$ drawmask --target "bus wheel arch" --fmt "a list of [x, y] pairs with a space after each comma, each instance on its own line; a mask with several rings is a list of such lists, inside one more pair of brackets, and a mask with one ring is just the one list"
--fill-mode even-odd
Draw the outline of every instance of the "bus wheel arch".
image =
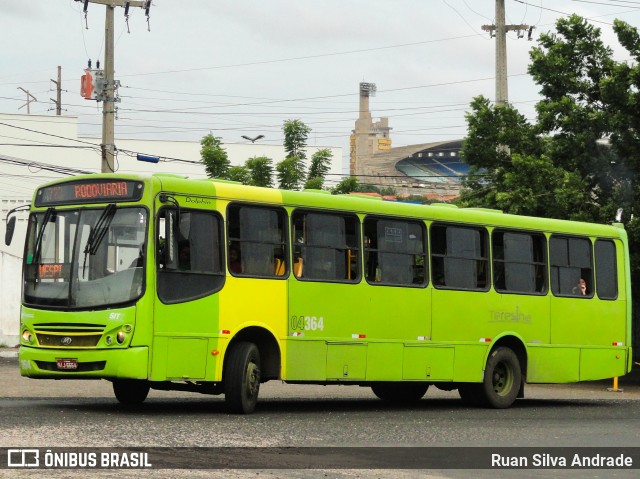
[[[244, 329], [238, 332], [227, 346], [226, 351], [229, 352], [237, 342], [249, 342], [255, 344], [259, 351], [261, 367], [261, 381], [265, 382], [272, 379], [279, 379], [281, 376], [281, 352], [278, 342], [271, 332], [266, 329], [259, 327], [253, 326]], [[222, 370], [226, 369], [228, 356], [226, 353]]]
[[262, 328], [252, 327], [243, 330], [233, 338], [226, 350], [223, 366], [222, 379], [227, 410], [232, 413], [248, 414], [254, 411], [258, 399], [260, 384], [266, 380], [279, 377], [280, 365], [280, 356], [277, 342], [270, 332]]
[[483, 382], [481, 383], [482, 401], [486, 406], [496, 408], [507, 408], [511, 406], [517, 397], [523, 397], [523, 392], [526, 375], [527, 360], [526, 349], [522, 342], [517, 338], [509, 336], [500, 339], [492, 348], [486, 361]]

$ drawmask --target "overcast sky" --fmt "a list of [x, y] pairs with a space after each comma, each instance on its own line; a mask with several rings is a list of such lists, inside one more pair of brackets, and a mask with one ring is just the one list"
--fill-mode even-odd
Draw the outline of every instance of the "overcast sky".
[[[313, 129], [308, 144], [342, 146], [345, 159], [349, 155], [348, 138], [358, 114], [358, 84], [362, 81], [377, 83], [377, 94], [371, 101], [373, 117], [387, 116], [392, 129], [393, 147], [463, 137], [466, 131], [464, 115], [473, 96], [495, 97], [494, 68], [495, 43], [480, 26], [494, 22], [495, 1], [487, 0], [153, 0], [148, 27], [143, 9], [131, 7], [128, 34], [122, 7], [116, 10], [115, 77], [122, 83], [115, 141], [119, 138], [149, 138], [199, 141], [209, 131], [229, 143], [243, 142], [241, 135], [265, 135], [264, 143], [282, 143], [282, 121], [299, 118]], [[58, 64], [62, 67], [64, 115], [79, 116], [81, 134], [100, 134], [101, 112], [96, 103], [79, 97], [80, 79], [88, 59], [103, 61], [105, 6], [90, 3], [85, 21], [82, 2], [70, 0], [0, 0], [0, 113], [26, 113], [25, 95], [18, 87], [28, 90], [39, 100], [31, 105], [31, 114], [54, 115], [52, 78], [56, 77]], [[538, 88], [526, 73], [530, 50], [539, 34], [553, 29], [556, 19], [564, 14], [579, 13], [602, 29], [605, 41], [622, 57], [610, 25], [616, 17], [640, 27], [640, 1], [506, 0], [507, 23], [535, 25], [532, 42], [511, 32], [508, 41], [509, 100], [526, 116], [533, 117]]]

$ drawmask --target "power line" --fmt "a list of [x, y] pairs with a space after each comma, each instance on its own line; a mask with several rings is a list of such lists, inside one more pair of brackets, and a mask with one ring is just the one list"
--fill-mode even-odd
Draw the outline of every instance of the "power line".
[[279, 59], [266, 60], [251, 62], [222, 65], [184, 69], [178, 69], [125, 75], [121, 75], [122, 77], [131, 76], [143, 76], [176, 73], [181, 73], [201, 71], [250, 66], [304, 60], [361, 53], [414, 46], [447, 41], [469, 38], [476, 35], [461, 36], [407, 43], [353, 50], [338, 52], [334, 52]]
[[[513, 0], [515, 1], [524, 5], [525, 5], [549, 11], [556, 13], [558, 13], [564, 16], [571, 16], [572, 14], [549, 8], [537, 5], [534, 5], [529, 3], [522, 0]], [[611, 26], [613, 25], [612, 23], [599, 20], [597, 20], [594, 18], [590, 18], [586, 19], [589, 20], [593, 22], [604, 24]]]

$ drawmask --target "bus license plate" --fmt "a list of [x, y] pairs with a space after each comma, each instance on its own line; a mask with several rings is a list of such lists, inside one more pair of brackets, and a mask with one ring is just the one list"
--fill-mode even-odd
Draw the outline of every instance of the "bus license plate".
[[57, 368], [61, 370], [76, 370], [78, 367], [77, 359], [72, 359], [65, 358], [61, 359], [56, 359], [57, 364]]

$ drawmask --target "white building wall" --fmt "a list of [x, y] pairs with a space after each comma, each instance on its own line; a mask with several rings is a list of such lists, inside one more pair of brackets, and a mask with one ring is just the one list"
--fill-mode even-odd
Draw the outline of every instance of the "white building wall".
[[[21, 265], [26, 231], [26, 213], [19, 214], [13, 241], [10, 246], [5, 246], [6, 215], [9, 209], [21, 204], [30, 203], [35, 189], [42, 184], [66, 176], [44, 170], [34, 164], [40, 163], [99, 173], [101, 166], [101, 156], [99, 150], [101, 138], [79, 136], [77, 117], [67, 116], [20, 115], [0, 113], [0, 159], [9, 158], [33, 163], [29, 166], [0, 163], [0, 253], [2, 257], [0, 283], [0, 293], [2, 300], [0, 311], [0, 341], [9, 344], [18, 340]], [[141, 140], [116, 138], [115, 143], [119, 152], [116, 164], [117, 172], [142, 174], [163, 173], [174, 173], [196, 178], [206, 178], [206, 172], [200, 160], [200, 141]], [[232, 165], [243, 165], [248, 158], [264, 156], [271, 158], [274, 166], [286, 156], [283, 146], [257, 143], [232, 143], [222, 144]], [[334, 154], [329, 174], [342, 174], [342, 148], [330, 146], [311, 146], [307, 148], [308, 158], [320, 148], [328, 148]], [[124, 151], [139, 153], [162, 157], [161, 162], [157, 164], [141, 162]], [[191, 163], [171, 161], [175, 158], [195, 162]]]
[[21, 258], [0, 251], [0, 306], [0, 344], [4, 344], [12, 347], [18, 344], [19, 340], [20, 305], [21, 283]]

